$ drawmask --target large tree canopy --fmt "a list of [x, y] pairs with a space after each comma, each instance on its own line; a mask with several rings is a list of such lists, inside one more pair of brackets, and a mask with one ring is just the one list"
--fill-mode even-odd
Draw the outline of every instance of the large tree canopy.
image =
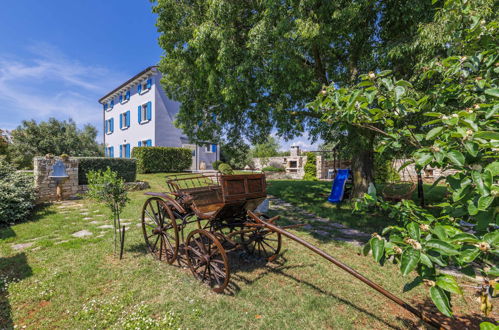
[[159, 42], [165, 53], [159, 65], [164, 75], [162, 83], [169, 96], [181, 102], [182, 106], [178, 118], [178, 125], [193, 138], [208, 139], [220, 132], [220, 127], [229, 138], [239, 138], [242, 134], [253, 141], [265, 139], [273, 127], [277, 128], [279, 135], [288, 138], [301, 133], [308, 126], [314, 126], [318, 123], [315, 114], [307, 112], [306, 106], [324, 86], [334, 81], [347, 82], [355, 79], [357, 72], [373, 68], [373, 48], [375, 44], [377, 8], [374, 1], [289, 1], [284, 6], [282, 1], [192, 1], [159, 0], [153, 10], [159, 15], [157, 26], [161, 34]]
[[42, 156], [48, 154], [58, 155], [65, 154], [72, 156], [99, 156], [103, 154], [95, 139], [97, 134], [96, 128], [90, 125], [85, 125], [82, 130], [77, 128], [75, 122], [70, 119], [67, 121], [59, 121], [54, 118], [50, 118], [47, 122], [43, 122], [37, 123], [33, 120], [29, 121], [23, 121], [19, 127], [11, 132], [12, 138], [12, 142], [9, 146], [11, 159], [18, 167], [28, 168], [32, 166], [32, 158], [35, 156]]

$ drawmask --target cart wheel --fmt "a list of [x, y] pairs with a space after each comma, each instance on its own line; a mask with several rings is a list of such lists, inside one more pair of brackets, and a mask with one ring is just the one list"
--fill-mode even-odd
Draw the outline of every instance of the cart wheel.
[[277, 233], [265, 228], [256, 228], [255, 230], [245, 233], [241, 234], [241, 238], [246, 252], [252, 255], [265, 258], [269, 261], [273, 261], [278, 255], [280, 251], [281, 247], [281, 234]]
[[151, 197], [144, 204], [142, 212], [142, 226], [145, 242], [149, 251], [159, 260], [165, 260], [171, 265], [177, 258], [179, 246], [179, 234], [175, 218], [171, 209], [161, 198], [155, 197]]
[[186, 243], [186, 257], [188, 265], [191, 271], [196, 278], [209, 285], [213, 291], [218, 293], [223, 292], [229, 283], [230, 273], [227, 255], [219, 240], [211, 233], [205, 230], [200, 229], [196, 229], [188, 235]]

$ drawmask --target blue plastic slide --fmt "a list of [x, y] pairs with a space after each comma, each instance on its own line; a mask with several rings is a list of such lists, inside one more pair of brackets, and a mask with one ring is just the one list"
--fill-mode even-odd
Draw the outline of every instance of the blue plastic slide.
[[344, 195], [345, 185], [348, 178], [350, 174], [350, 170], [348, 169], [339, 169], [338, 172], [335, 177], [333, 184], [331, 193], [328, 199], [329, 202], [334, 203], [338, 203], [342, 201]]

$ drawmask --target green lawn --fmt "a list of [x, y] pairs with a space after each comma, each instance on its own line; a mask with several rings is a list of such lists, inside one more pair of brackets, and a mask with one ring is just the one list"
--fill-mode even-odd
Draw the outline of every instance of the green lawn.
[[[187, 269], [155, 260], [145, 252], [141, 230], [137, 225], [141, 207], [146, 198], [142, 192], [132, 192], [132, 201], [123, 214], [124, 221], [129, 223], [126, 238], [125, 258], [120, 261], [112, 253], [112, 230], [98, 227], [111, 224], [109, 212], [93, 201], [81, 200], [68, 209], [58, 203], [38, 209], [33, 218], [21, 224], [0, 230], [0, 328], [25, 327], [33, 329], [56, 328], [86, 329], [91, 328], [130, 328], [188, 328], [195, 329], [218, 328], [325, 329], [406, 328], [414, 326], [415, 318], [368, 287], [304, 248], [285, 239], [281, 257], [269, 264], [257, 259], [240, 259], [237, 254], [231, 256], [233, 271], [229, 294], [216, 294], [196, 281]], [[370, 258], [361, 256], [358, 247], [339, 242], [318, 240], [303, 229], [294, 233], [323, 249], [407, 301], [417, 304], [427, 304], [426, 292], [421, 286], [407, 292], [403, 291], [404, 283], [413, 277], [401, 279], [395, 265], [377, 266]], [[138, 176], [150, 183], [154, 192], [163, 190], [163, 174]], [[464, 300], [456, 299], [455, 311], [464, 311], [468, 303], [474, 311], [478, 308], [467, 291]], [[76, 239], [72, 234], [80, 230], [87, 230], [94, 235]], [[26, 244], [23, 249], [15, 249], [17, 244]], [[270, 189], [275, 190], [278, 184], [273, 183]], [[290, 197], [291, 191], [281, 187]]]
[[[364, 215], [356, 214], [352, 214], [352, 207], [349, 203], [333, 204], [327, 201], [327, 199], [331, 191], [332, 181], [310, 181], [288, 180], [274, 180], [268, 182], [268, 193], [312, 213], [331, 220], [368, 233], [379, 232], [385, 227], [394, 224], [393, 220], [385, 216], [377, 214]], [[441, 200], [445, 192], [445, 186], [437, 186], [431, 190], [431, 185], [425, 185], [425, 199], [427, 203], [433, 203]], [[413, 199], [417, 202], [417, 191], [413, 192]]]

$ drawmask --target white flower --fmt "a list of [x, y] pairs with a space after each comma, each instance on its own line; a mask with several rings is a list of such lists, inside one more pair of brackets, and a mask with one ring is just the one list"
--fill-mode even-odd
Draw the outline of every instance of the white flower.
[[458, 114], [454, 114], [456, 113], [452, 114], [452, 117], [457, 118], [459, 117]]
[[375, 77], [375, 76], [374, 72], [370, 71], [372, 72], [369, 72], [368, 76], [370, 79], [374, 79]]

